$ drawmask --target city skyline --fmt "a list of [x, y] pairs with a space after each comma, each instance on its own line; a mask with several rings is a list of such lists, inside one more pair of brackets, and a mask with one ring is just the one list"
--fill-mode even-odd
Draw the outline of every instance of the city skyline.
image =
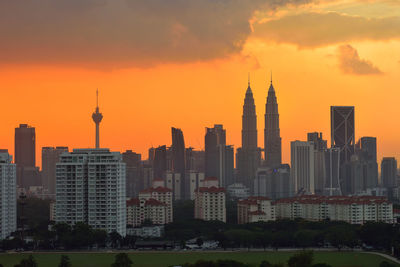
[[[357, 0], [307, 1], [280, 1], [274, 6], [263, 0], [253, 3], [226, 1], [226, 5], [217, 6], [212, 2], [188, 1], [179, 6], [175, 0], [168, 9], [163, 2], [159, 2], [158, 17], [151, 26], [145, 23], [152, 10], [149, 6], [127, 6], [106, 0], [107, 5], [68, 3], [64, 0], [59, 0], [60, 5], [51, 6], [45, 1], [42, 5], [2, 3], [0, 12], [4, 39], [0, 46], [6, 53], [2, 54], [0, 68], [0, 97], [7, 100], [2, 107], [9, 112], [2, 116], [2, 130], [0, 134], [0, 147], [8, 148], [13, 155], [13, 129], [24, 122], [37, 128], [37, 165], [40, 165], [39, 148], [49, 146], [92, 147], [93, 124], [90, 117], [95, 105], [93, 97], [95, 88], [101, 88], [101, 111], [106, 115], [101, 124], [101, 146], [120, 151], [131, 149], [144, 155], [148, 148], [170, 143], [170, 126], [181, 128], [184, 132], [186, 145], [202, 149], [204, 127], [222, 123], [227, 131], [228, 143], [238, 148], [241, 142], [241, 105], [249, 70], [257, 113], [258, 145], [263, 144], [263, 108], [269, 83], [269, 72], [273, 70], [279, 105], [283, 163], [290, 161], [290, 140], [304, 140], [307, 132], [321, 132], [328, 138], [330, 130], [329, 106], [356, 106], [356, 139], [363, 136], [377, 136], [379, 161], [384, 156], [400, 156], [399, 130], [393, 128], [391, 117], [400, 117], [400, 111], [397, 107], [400, 60], [398, 25], [398, 1], [369, 0], [367, 5]], [[27, 19], [37, 35], [33, 39], [22, 26]], [[69, 17], [80, 16], [74, 22], [62, 20], [59, 12]], [[67, 29], [63, 36], [55, 28]], [[110, 33], [110, 26], [122, 30]], [[93, 9], [100, 15], [91, 18]], [[11, 8], [13, 16], [8, 15]], [[316, 23], [322, 27], [315, 28]]]

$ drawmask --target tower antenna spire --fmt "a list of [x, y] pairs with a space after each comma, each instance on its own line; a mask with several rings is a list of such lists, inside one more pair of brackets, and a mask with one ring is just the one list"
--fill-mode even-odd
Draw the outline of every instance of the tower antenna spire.
[[96, 90], [96, 106], [98, 109], [98, 87]]
[[272, 85], [272, 69], [270, 72], [270, 81]]
[[250, 88], [250, 72], [248, 72], [248, 85]]

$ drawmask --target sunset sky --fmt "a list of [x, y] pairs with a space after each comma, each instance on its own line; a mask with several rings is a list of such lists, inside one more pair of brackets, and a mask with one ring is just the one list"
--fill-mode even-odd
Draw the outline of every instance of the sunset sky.
[[400, 1], [396, 0], [248, 0], [58, 0], [14, 1], [0, 0], [0, 83], [1, 115], [0, 148], [6, 148], [14, 154], [14, 128], [23, 122], [36, 127], [38, 165], [42, 146], [68, 146], [72, 148], [93, 147], [95, 128], [91, 115], [95, 108], [95, 90], [100, 89], [100, 109], [104, 117], [100, 130], [101, 146], [118, 151], [131, 149], [142, 154], [146, 160], [148, 147], [171, 144], [171, 126], [182, 128], [186, 145], [200, 149], [204, 148], [205, 128], [222, 123], [227, 131], [227, 143], [240, 147], [242, 107], [249, 73], [257, 110], [259, 146], [264, 147], [263, 138], [265, 105], [271, 70], [278, 100], [284, 162], [290, 162], [290, 140], [306, 140], [306, 132], [321, 131], [330, 144], [330, 105], [355, 105], [356, 139], [365, 136], [377, 136], [379, 162], [383, 156], [400, 157]]

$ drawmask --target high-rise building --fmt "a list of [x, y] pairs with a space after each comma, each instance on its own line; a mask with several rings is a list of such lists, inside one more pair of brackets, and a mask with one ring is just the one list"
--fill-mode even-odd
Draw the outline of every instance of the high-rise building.
[[327, 148], [327, 141], [323, 139], [322, 133], [314, 132], [307, 134], [307, 140], [308, 142], [312, 142], [314, 146], [314, 162], [315, 160], [314, 167], [314, 185], [315, 193], [319, 195], [323, 194], [324, 186], [324, 157], [325, 151]]
[[40, 181], [31, 181], [39, 178], [30, 175], [35, 168], [35, 153], [36, 137], [35, 132], [35, 128], [27, 125], [28, 124], [20, 124], [18, 128], [15, 128], [15, 162], [17, 166], [17, 183], [18, 187], [22, 187], [29, 188], [30, 185], [39, 185]]
[[390, 189], [394, 187], [398, 186], [397, 181], [397, 160], [393, 157], [385, 157], [382, 159], [381, 166], [381, 182], [382, 186], [387, 188]]
[[314, 181], [314, 163], [315, 165], [314, 156], [314, 145], [312, 142], [294, 141], [291, 144], [291, 173], [292, 187], [295, 194], [315, 194]]
[[218, 220], [226, 223], [226, 206], [225, 199], [226, 197], [224, 188], [218, 186], [218, 179], [214, 177], [210, 177], [203, 180], [203, 187], [200, 187], [195, 190], [195, 207], [194, 216], [195, 218], [207, 221]]
[[152, 159], [153, 165], [154, 177], [156, 178], [160, 178], [164, 177], [164, 174], [167, 169], [167, 149], [165, 145], [157, 147], [154, 151], [154, 158]]
[[56, 166], [56, 214], [55, 219], [57, 223], [62, 222], [73, 225], [78, 222], [84, 222], [90, 225], [95, 229], [104, 229], [109, 233], [115, 231], [124, 237], [126, 233], [126, 165], [122, 160], [122, 155], [118, 152], [111, 152], [107, 149], [102, 149], [74, 149], [73, 152], [61, 154], [60, 161]]
[[98, 90], [96, 90], [96, 107], [95, 111], [92, 115], [92, 118], [96, 126], [95, 139], [95, 148], [100, 148], [100, 132], [99, 134], [100, 129], [99, 127], [103, 117], [102, 113], [99, 112], [98, 97]]
[[324, 153], [324, 190], [323, 194], [328, 196], [332, 196], [341, 195], [340, 180], [339, 182], [340, 174], [340, 148], [328, 148]]
[[42, 147], [42, 182], [43, 188], [51, 198], [55, 198], [56, 169], [56, 163], [58, 163], [60, 155], [65, 152], [68, 152], [68, 147], [63, 147], [60, 146], [56, 147]]
[[137, 197], [140, 191], [144, 189], [144, 183], [142, 173], [141, 154], [136, 153], [131, 150], [127, 150], [126, 152], [122, 153], [122, 157], [123, 161], [126, 165], [126, 196], [129, 198]]
[[293, 195], [291, 190], [290, 170], [290, 166], [287, 164], [281, 164], [279, 168], [262, 167], [257, 170], [256, 178], [254, 182], [254, 190], [253, 192], [255, 196], [266, 197], [273, 199], [287, 198]]
[[331, 106], [331, 147], [336, 147], [340, 149], [340, 164], [341, 168], [340, 177], [341, 188], [343, 194], [350, 194], [352, 189], [348, 187], [351, 183], [352, 176], [351, 165], [351, 157], [355, 151], [355, 111], [354, 106]]
[[216, 177], [220, 180], [220, 185], [225, 187], [233, 183], [234, 159], [234, 154], [233, 147], [226, 144], [226, 132], [222, 125], [215, 125], [214, 128], [206, 128], [205, 143], [205, 177]]
[[265, 147], [264, 148], [266, 165], [270, 167], [278, 167], [281, 163], [281, 141], [279, 123], [279, 119], [278, 104], [274, 88], [272, 82], [272, 77], [271, 79], [271, 83], [268, 91], [268, 95], [266, 105], [265, 119], [264, 142]]
[[0, 150], [0, 240], [7, 238], [12, 232], [16, 231], [17, 227], [17, 206], [16, 183], [16, 166], [12, 162], [12, 156], [8, 154], [8, 150]]
[[172, 172], [180, 174], [180, 199], [188, 199], [190, 196], [186, 196], [187, 182], [186, 184], [185, 173], [186, 169], [185, 164], [185, 158], [186, 154], [184, 138], [183, 133], [181, 129], [173, 128], [172, 126], [171, 130], [172, 136], [172, 144], [171, 148], [172, 156]]
[[256, 108], [254, 102], [253, 94], [250, 85], [250, 81], [249, 81], [245, 96], [243, 108], [242, 123], [242, 147], [237, 149], [236, 159], [237, 173], [237, 181], [245, 185], [249, 188], [253, 188], [253, 181], [254, 181], [257, 169], [260, 165], [261, 161], [261, 149], [258, 148], [257, 141], [257, 123]]
[[376, 188], [378, 185], [378, 175], [377, 152], [377, 142], [375, 137], [363, 137], [356, 143], [356, 153], [359, 159], [363, 166], [364, 178], [363, 177], [364, 190], [369, 189]]
[[189, 171], [194, 171], [204, 173], [205, 169], [205, 151], [203, 150], [195, 150], [194, 148], [190, 147], [186, 149], [186, 157], [185, 161], [186, 165], [186, 170]]

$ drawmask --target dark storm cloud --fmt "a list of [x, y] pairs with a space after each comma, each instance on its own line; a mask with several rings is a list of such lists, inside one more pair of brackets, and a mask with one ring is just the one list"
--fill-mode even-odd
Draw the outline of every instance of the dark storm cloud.
[[164, 0], [4, 0], [0, 0], [0, 63], [48, 63], [97, 64], [106, 63], [118, 65], [143, 65], [164, 62], [180, 62], [202, 60], [225, 57], [241, 50], [244, 43], [251, 32], [249, 22], [256, 10], [273, 10], [282, 6], [304, 4], [310, 0]]

